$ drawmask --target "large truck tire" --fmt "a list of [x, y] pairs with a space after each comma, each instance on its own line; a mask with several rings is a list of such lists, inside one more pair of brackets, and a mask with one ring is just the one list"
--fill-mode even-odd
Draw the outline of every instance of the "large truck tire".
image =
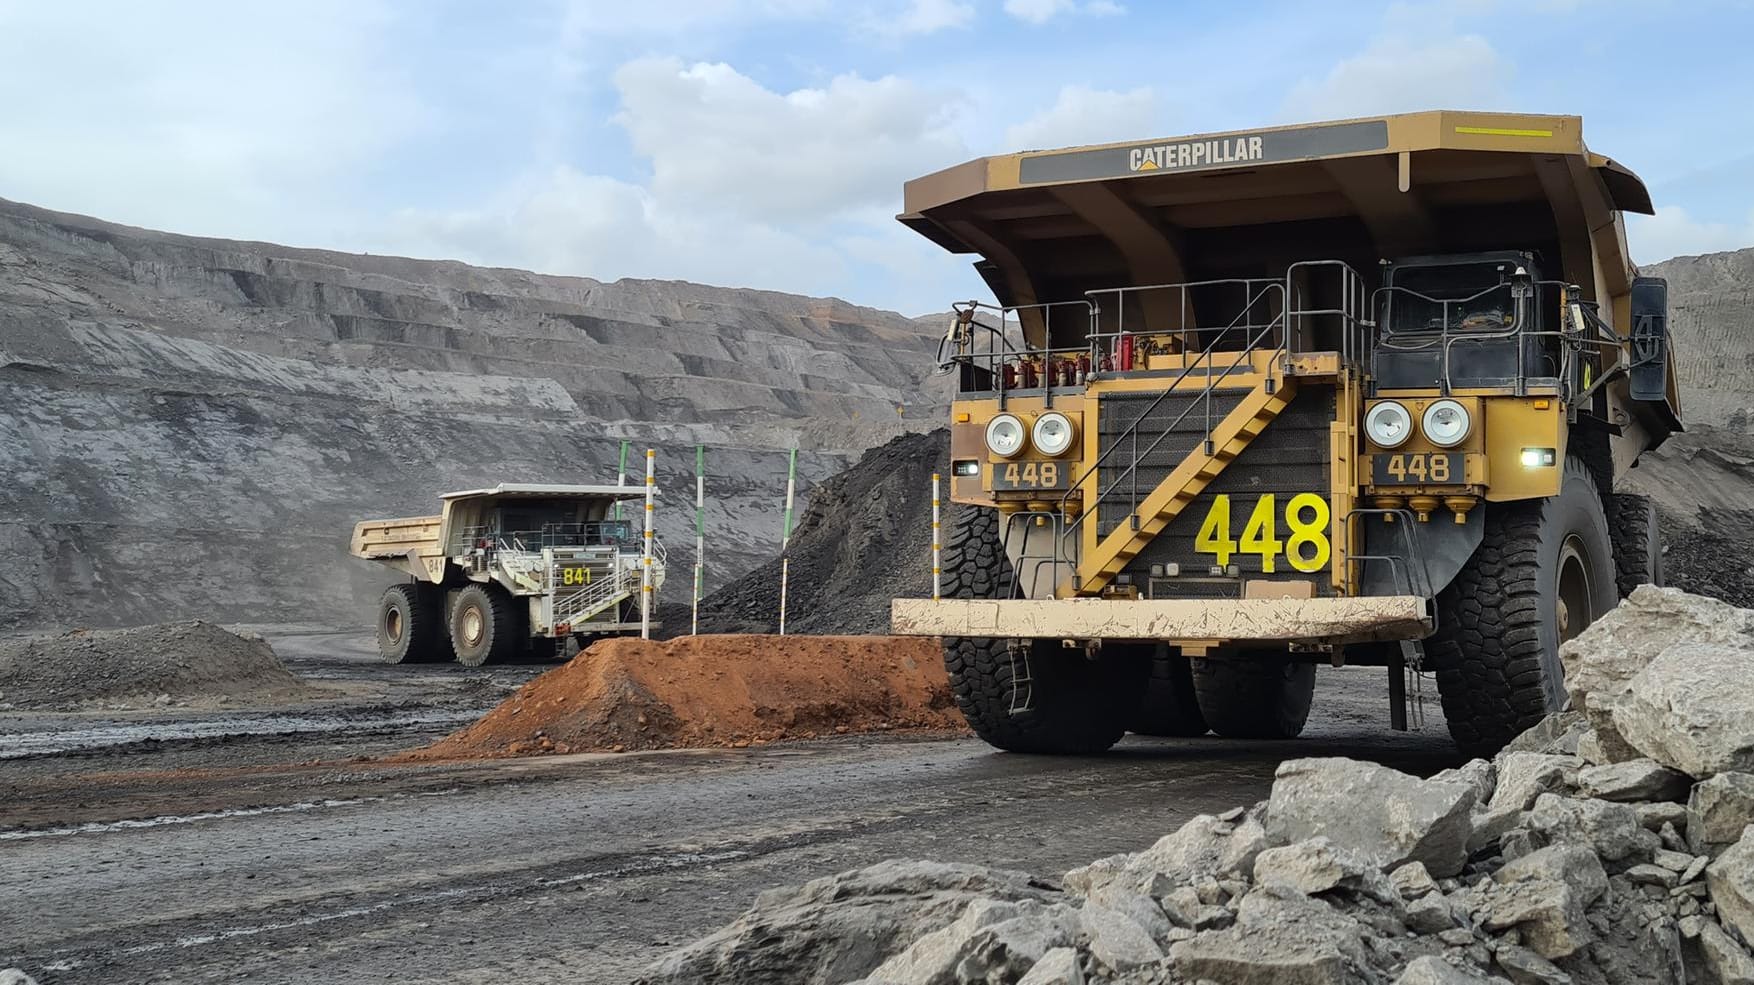
[[[1121, 738], [1136, 706], [1148, 664], [1120, 653], [1087, 660], [1082, 651], [1064, 649], [1057, 640], [1020, 641], [1015, 653], [1008, 639], [947, 637], [942, 640], [946, 667], [959, 709], [978, 736], [997, 748], [1020, 753], [1087, 754], [1104, 751]], [[1011, 598], [1014, 575], [999, 538], [999, 516], [994, 509], [962, 505], [949, 523], [942, 553], [945, 596], [959, 598]]]
[[1654, 504], [1649, 497], [1631, 494], [1614, 494], [1611, 499], [1612, 513], [1610, 527], [1618, 592], [1621, 598], [1628, 597], [1637, 586], [1645, 584], [1663, 586], [1662, 554], [1658, 515]]
[[523, 651], [525, 644], [523, 627], [510, 596], [497, 586], [472, 583], [459, 591], [451, 605], [449, 624], [451, 640], [458, 662], [471, 667], [510, 661]]
[[1229, 739], [1289, 739], [1297, 737], [1304, 728], [1313, 701], [1315, 665], [1278, 652], [1256, 653], [1246, 652], [1231, 656], [1190, 659], [1191, 678], [1199, 710], [1211, 730]]
[[377, 639], [381, 660], [393, 664], [447, 661], [451, 656], [443, 622], [443, 595], [438, 586], [422, 583], [400, 583], [389, 586], [382, 595], [377, 617]]
[[1162, 737], [1191, 737], [1205, 734], [1209, 727], [1200, 709], [1192, 678], [1190, 660], [1171, 650], [1166, 644], [1147, 645], [1144, 657], [1149, 660], [1150, 672], [1144, 688], [1143, 700], [1132, 721], [1130, 730], [1139, 734]]
[[1462, 753], [1489, 758], [1517, 735], [1563, 705], [1566, 698], [1558, 648], [1618, 602], [1617, 578], [1608, 520], [1592, 472], [1576, 457], [1567, 459], [1559, 493], [1538, 501], [1486, 504], [1482, 542], [1455, 580], [1439, 594], [1436, 633], [1426, 641], [1426, 663], [1435, 673], [1449, 732]]

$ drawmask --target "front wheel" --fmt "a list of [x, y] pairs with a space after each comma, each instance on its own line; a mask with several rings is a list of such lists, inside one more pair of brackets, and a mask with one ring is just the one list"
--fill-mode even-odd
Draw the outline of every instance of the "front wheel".
[[[1058, 640], [1012, 640], [947, 636], [943, 641], [945, 664], [959, 709], [978, 736], [998, 749], [1030, 753], [1086, 754], [1104, 751], [1120, 739], [1135, 715], [1149, 664], [1143, 656], [1120, 647], [1097, 651], [1093, 660], [1081, 650], [1063, 648]], [[943, 551], [943, 580], [948, 598], [1011, 598], [1014, 573], [999, 538], [1000, 519], [996, 511], [962, 504], [948, 524]]]
[[1600, 493], [1588, 467], [1578, 458], [1568, 458], [1558, 494], [1538, 501], [1487, 504], [1481, 544], [1450, 585], [1438, 597], [1438, 628], [1426, 645], [1428, 663], [1435, 673], [1450, 734], [1465, 755], [1490, 757], [1520, 733], [1565, 703], [1559, 647], [1617, 604], [1619, 592], [1613, 545]]
[[496, 586], [470, 584], [459, 590], [452, 604], [449, 623], [453, 648], [460, 663], [470, 667], [509, 661], [519, 653], [524, 643], [522, 628], [510, 596]]
[[1124, 735], [1136, 710], [1149, 665], [1135, 655], [1122, 652], [1086, 657], [1081, 649], [1066, 649], [1059, 640], [1010, 640], [978, 638], [946, 638], [945, 661], [958, 706], [977, 735], [995, 747], [1014, 752], [1052, 754], [1094, 754], [1108, 749]]

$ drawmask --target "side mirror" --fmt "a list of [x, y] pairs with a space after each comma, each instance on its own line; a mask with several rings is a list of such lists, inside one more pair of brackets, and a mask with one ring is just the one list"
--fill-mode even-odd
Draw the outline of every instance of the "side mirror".
[[1667, 365], [1668, 357], [1667, 294], [1666, 280], [1654, 277], [1638, 277], [1634, 280], [1630, 300], [1630, 365], [1629, 372], [1630, 398], [1641, 401], [1665, 401], [1667, 397]]

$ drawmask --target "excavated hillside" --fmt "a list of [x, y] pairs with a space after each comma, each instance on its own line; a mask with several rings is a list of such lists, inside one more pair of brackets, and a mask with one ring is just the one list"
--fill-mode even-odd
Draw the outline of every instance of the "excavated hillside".
[[1665, 559], [1667, 583], [1743, 606], [1754, 606], [1754, 494], [1754, 306], [1754, 248], [1739, 251], [1676, 258], [1643, 269], [1645, 273], [1669, 280], [1670, 319], [1687, 433], [1674, 436], [1664, 446], [1646, 455], [1623, 482], [1626, 488], [1651, 496], [1659, 506], [1666, 548]]
[[506, 481], [610, 481], [621, 438], [657, 448], [661, 487], [679, 494], [659, 511], [659, 526], [685, 570], [695, 442], [708, 444], [715, 576], [729, 578], [775, 552], [787, 448], [800, 447], [800, 481], [807, 488], [901, 431], [939, 425], [945, 405], [927, 382], [937, 329], [899, 315], [831, 300], [658, 281], [600, 281], [436, 262], [177, 236], [0, 201], [0, 494], [0, 627], [103, 626], [174, 619], [344, 621], [361, 617], [387, 577], [344, 553], [354, 520], [435, 512], [438, 492]]

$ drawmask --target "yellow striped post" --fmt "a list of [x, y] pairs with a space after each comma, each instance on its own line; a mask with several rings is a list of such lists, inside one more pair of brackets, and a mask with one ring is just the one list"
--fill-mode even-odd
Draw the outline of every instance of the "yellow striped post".
[[931, 478], [931, 526], [932, 548], [932, 598], [938, 601], [941, 597], [941, 508], [940, 489], [941, 475], [935, 472]]

